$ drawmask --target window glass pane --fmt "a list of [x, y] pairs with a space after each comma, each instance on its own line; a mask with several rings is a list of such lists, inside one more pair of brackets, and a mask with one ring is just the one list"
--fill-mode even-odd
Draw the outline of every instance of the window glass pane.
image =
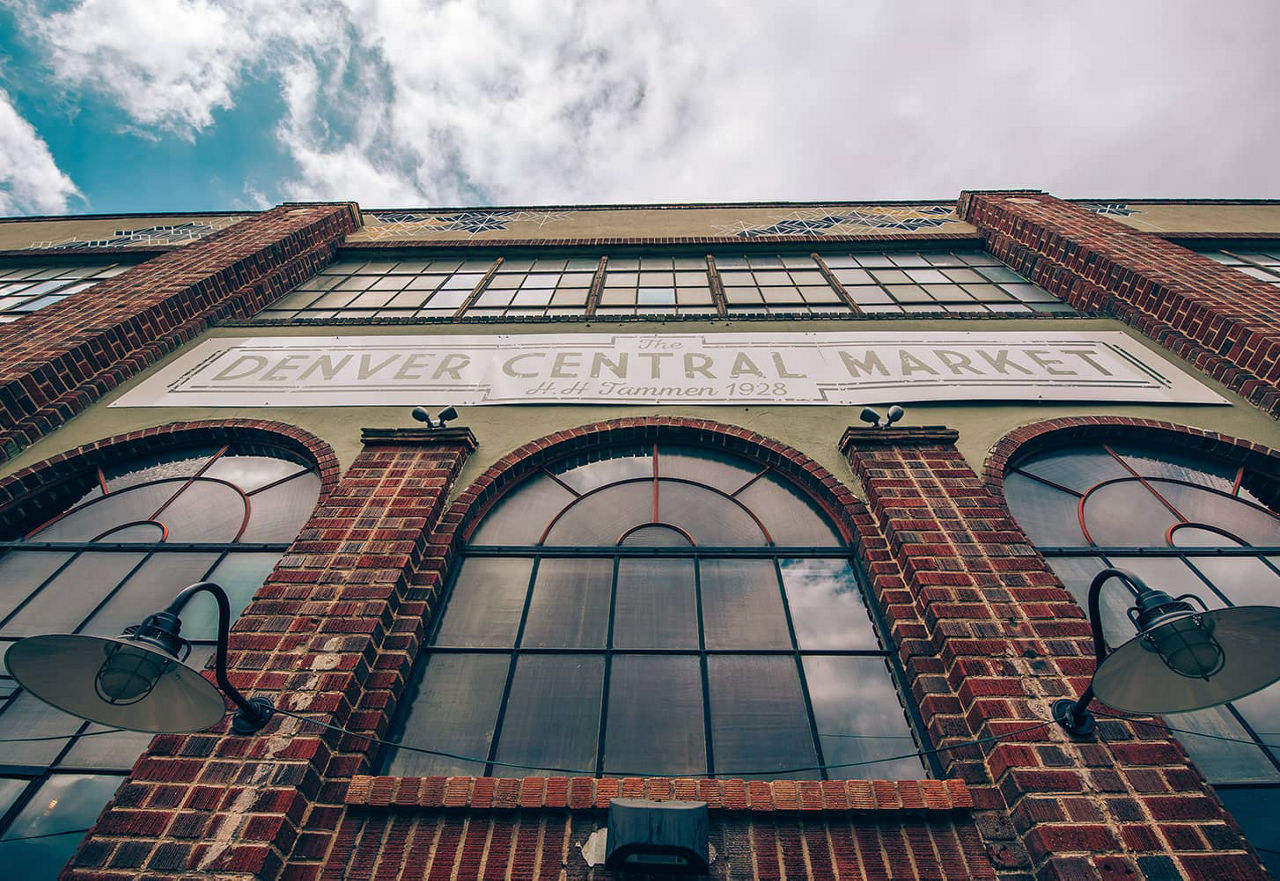
[[660, 520], [679, 526], [691, 534], [696, 544], [706, 546], [762, 545], [767, 543], [766, 536], [752, 517], [743, 508], [726, 497], [704, 487], [662, 479], [659, 483], [658, 511]]
[[1116, 458], [1100, 448], [1074, 448], [1040, 455], [1019, 463], [1018, 468], [1082, 494], [1095, 484], [1108, 480], [1132, 476]]
[[109, 492], [117, 492], [125, 488], [147, 482], [162, 480], [185, 479], [197, 473], [217, 451], [217, 447], [210, 446], [202, 448], [192, 448], [126, 463], [120, 466], [103, 469]]
[[1112, 450], [1121, 457], [1136, 471], [1145, 477], [1179, 480], [1215, 488], [1230, 494], [1233, 488], [1238, 468], [1223, 462], [1192, 454], [1185, 454], [1170, 450], [1155, 450], [1122, 443], [1110, 444]]
[[773, 560], [727, 559], [710, 559], [701, 561], [701, 590], [706, 648], [711, 649], [786, 649], [791, 647]]
[[594, 773], [599, 732], [604, 663], [603, 656], [525, 655], [518, 660], [499, 740], [497, 760], [535, 766], [529, 770], [507, 769], [502, 772], [534, 776], [559, 774], [554, 768]]
[[167, 481], [162, 483], [136, 487], [114, 492], [70, 513], [31, 536], [33, 541], [88, 541], [113, 528], [129, 522], [148, 520], [186, 481]]
[[1215, 791], [1225, 806], [1242, 828], [1249, 841], [1258, 851], [1259, 858], [1273, 876], [1280, 876], [1280, 823], [1275, 822], [1280, 813], [1280, 788], [1273, 787], [1259, 788], [1218, 787]]
[[235, 540], [241, 530], [249, 511], [244, 497], [235, 487], [201, 478], [182, 489], [170, 504], [155, 518], [168, 528], [168, 542], [227, 542]]
[[693, 561], [685, 559], [636, 559], [624, 558], [619, 560], [613, 631], [613, 645], [618, 648], [698, 648], [697, 615]]
[[4, 815], [16, 801], [29, 781], [23, 779], [9, 778], [0, 778], [0, 816]]
[[702, 776], [706, 774], [705, 734], [700, 663], [697, 656], [648, 656], [620, 655], [613, 658], [610, 675], [610, 693], [604, 765], [604, 773], [631, 776], [656, 776], [661, 775]]
[[4, 633], [10, 636], [25, 636], [56, 632], [70, 632], [79, 626], [93, 610], [146, 555], [136, 553], [82, 553], [4, 626]]
[[1190, 559], [1192, 566], [1199, 571], [1234, 605], [1280, 605], [1280, 576], [1260, 559], [1253, 557], [1195, 557]]
[[1258, 736], [1267, 747], [1276, 761], [1280, 763], [1280, 685], [1273, 684], [1260, 691], [1234, 702], [1234, 706], [1245, 718]]
[[[219, 554], [154, 553], [93, 616], [85, 627], [85, 632], [105, 636], [118, 636], [125, 627], [139, 623], [148, 616], [165, 608], [173, 597], [187, 585], [204, 580], [204, 576], [218, 559]], [[188, 608], [193, 610], [206, 604], [212, 608], [216, 607], [212, 596], [198, 595], [189, 602]], [[187, 623], [188, 614], [184, 610], [182, 634], [186, 639], [194, 638], [194, 632], [188, 632]]]
[[854, 572], [847, 560], [806, 559], [786, 559], [779, 561], [797, 641], [801, 649], [853, 649], [876, 650], [880, 648]]
[[[1047, 560], [1050, 567], [1087, 614], [1089, 587], [1097, 573], [1108, 566], [1102, 558], [1084, 557], [1052, 557]], [[1108, 644], [1115, 648], [1133, 636], [1133, 628], [1126, 614], [1133, 596], [1120, 583], [1105, 586], [1099, 596], [1104, 631]], [[1128, 559], [1118, 559], [1113, 561], [1117, 567], [1128, 568]]]
[[548, 533], [545, 545], [612, 546], [633, 526], [653, 521], [653, 486], [651, 481], [642, 481], [609, 486], [583, 497], [564, 513]]
[[[442, 654], [431, 655], [422, 674], [416, 678], [403, 698], [410, 708], [395, 739], [410, 745], [482, 759], [476, 763], [389, 747], [390, 763], [387, 773], [400, 776], [460, 775], [479, 776], [483, 775], [511, 657], [505, 654]], [[499, 776], [524, 776], [520, 771], [508, 773], [499, 772]]]
[[[1111, 561], [1113, 566], [1132, 572], [1153, 588], [1163, 590], [1173, 596], [1189, 593], [1194, 594], [1204, 600], [1209, 609], [1222, 608], [1226, 605], [1181, 559], [1166, 557], [1155, 558], [1122, 557], [1112, 556]], [[1103, 590], [1114, 590], [1124, 598], [1126, 605], [1132, 605], [1132, 597], [1121, 585], [1113, 585]], [[1116, 643], [1126, 641], [1137, 634], [1132, 625], [1126, 622], [1124, 630], [1117, 631], [1124, 634], [1124, 639]]]
[[[121, 776], [59, 774], [51, 777], [42, 784], [0, 839], [0, 863], [21, 867], [24, 879], [55, 879], [72, 856], [84, 835], [83, 831], [55, 834], [69, 830], [84, 830], [91, 826], [123, 780]], [[28, 840], [5, 841], [19, 838]]]
[[674, 527], [663, 524], [645, 525], [634, 529], [619, 543], [624, 546], [655, 547], [690, 547], [691, 543], [689, 538]]
[[[84, 724], [84, 720], [57, 709], [37, 698], [29, 692], [23, 691], [5, 705], [0, 715], [0, 739], [43, 737], [66, 738], [71, 736]], [[3, 763], [14, 765], [46, 765], [68, 744], [64, 738], [45, 741], [24, 741], [3, 743]]]
[[1160, 493], [1188, 520], [1220, 528], [1238, 536], [1251, 545], [1266, 546], [1280, 545], [1280, 519], [1268, 512], [1231, 497], [1206, 490], [1160, 480], [1151, 480], [1151, 486]]
[[555, 514], [574, 500], [574, 495], [546, 475], [535, 475], [501, 500], [487, 515], [471, 538], [473, 544], [531, 545], [536, 543], [540, 535]]
[[766, 474], [738, 495], [738, 499], [756, 513], [764, 522], [775, 544], [783, 546], [838, 546], [842, 543], [815, 505], [790, 486], [771, 474]]
[[[1190, 713], [1168, 714], [1164, 717], [1170, 726], [1187, 730], [1174, 733], [1209, 782], [1269, 782], [1280, 781], [1280, 774], [1261, 748], [1251, 743], [1241, 743], [1235, 741], [1250, 740], [1248, 733], [1226, 707], [1215, 707]], [[1208, 736], [1201, 737], [1185, 731], [1200, 732]]]
[[793, 768], [812, 767], [817, 762], [794, 657], [788, 656], [712, 656], [707, 659], [713, 748], [716, 777], [775, 777], [784, 772], [786, 777], [809, 779], [819, 776], [816, 771], [791, 772]]
[[[912, 755], [917, 749], [885, 660], [879, 657], [806, 656], [803, 662], [807, 684], [829, 777], [869, 779], [917, 779], [926, 775], [921, 757]], [[830, 766], [890, 758], [895, 756], [909, 756], [891, 761], [877, 761], [873, 764], [836, 768]]]
[[10, 551], [0, 559], [0, 621], [6, 616], [33, 591], [70, 558], [71, 554], [50, 552]]
[[652, 449], [623, 452], [613, 458], [604, 459], [570, 467], [556, 473], [560, 479], [579, 493], [584, 493], [604, 485], [634, 478], [652, 478], [654, 467]]
[[250, 495], [250, 521], [239, 540], [243, 542], [267, 543], [272, 542], [287, 543], [293, 540], [309, 518], [318, 500], [321, 484], [319, 476], [312, 471], [290, 479], [280, 484]]
[[468, 558], [462, 563], [436, 641], [438, 645], [469, 647], [513, 647], [526, 598], [533, 560], [517, 558]]
[[1076, 497], [1015, 472], [1006, 474], [1004, 488], [1007, 504], [1018, 523], [1034, 543], [1044, 546], [1081, 546], [1087, 544], [1079, 525], [1076, 509]]
[[1133, 479], [1106, 485], [1089, 494], [1083, 503], [1083, 515], [1090, 536], [1095, 544], [1110, 546], [1166, 546], [1166, 532], [1178, 521], [1168, 508], [1137, 480]]
[[658, 467], [660, 477], [679, 478], [711, 486], [730, 494], [734, 493], [755, 476], [762, 468], [744, 460], [709, 451], [681, 449], [677, 450], [662, 449], [659, 454]]
[[[139, 756], [148, 746], [155, 735], [147, 732], [119, 731], [78, 737], [65, 757], [60, 758], [58, 765], [62, 767], [82, 769], [88, 767], [102, 770], [129, 771]], [[109, 730], [104, 726], [94, 724], [89, 726], [84, 734]]]
[[610, 559], [543, 559], [539, 563], [522, 643], [525, 647], [605, 647], [614, 562]]

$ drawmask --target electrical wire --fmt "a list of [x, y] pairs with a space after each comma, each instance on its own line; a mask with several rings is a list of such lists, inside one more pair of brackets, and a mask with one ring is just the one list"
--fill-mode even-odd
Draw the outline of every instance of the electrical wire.
[[26, 836], [6, 837], [0, 838], [0, 845], [20, 841], [27, 841], [73, 834], [89, 832], [90, 827], [80, 829], [73, 829], [56, 832]]
[[32, 737], [8, 738], [0, 738], [0, 743], [16, 743], [39, 742], [61, 740], [67, 740], [73, 737], [79, 737], [79, 738], [109, 734], [119, 733], [127, 730], [120, 728], [110, 728], [102, 730], [87, 732], [78, 735], [74, 734], [38, 736]]
[[[1014, 731], [941, 747], [890, 756], [852, 762], [803, 766], [790, 768], [716, 771], [717, 777], [738, 777], [787, 774], [858, 767], [934, 755], [998, 740], [1015, 737], [1055, 724], [1052, 719]], [[311, 724], [391, 748], [478, 764], [525, 770], [549, 771], [578, 776], [595, 776], [597, 770], [545, 766], [501, 761], [392, 742], [317, 720], [289, 710], [278, 709], [274, 712]], [[669, 776], [663, 773], [627, 771], [613, 771], [616, 776]]]

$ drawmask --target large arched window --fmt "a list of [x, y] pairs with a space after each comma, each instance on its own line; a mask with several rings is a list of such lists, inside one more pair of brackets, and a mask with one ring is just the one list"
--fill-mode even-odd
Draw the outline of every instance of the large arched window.
[[[384, 766], [396, 775], [579, 773], [616, 776], [653, 775], [775, 778], [920, 777], [924, 771], [890, 666], [896, 662], [874, 626], [850, 550], [818, 507], [774, 470], [744, 459], [705, 450], [649, 445], [560, 461], [528, 478], [498, 500], [470, 536], [448, 600], [422, 657], [395, 731], [396, 739], [475, 760], [390, 750]], [[904, 755], [909, 758], [858, 766], [850, 763]]]
[[[1253, 490], [1269, 483], [1240, 465], [1184, 452], [1118, 442], [1096, 443], [1049, 450], [1015, 460], [1004, 480], [1009, 509], [1067, 587], [1084, 604], [1091, 578], [1106, 565], [1131, 570], [1151, 585], [1175, 595], [1194, 592], [1212, 608], [1236, 605], [1280, 605], [1280, 519]], [[1222, 707], [1166, 717], [1170, 725], [1199, 734], [1177, 734], [1190, 755], [1259, 848], [1280, 849], [1274, 817], [1280, 813], [1280, 684]], [[1122, 589], [1103, 590], [1104, 631], [1114, 646], [1135, 635], [1125, 613], [1132, 597]]]
[[[256, 445], [191, 448], [86, 471], [50, 489], [69, 503], [45, 522], [20, 524], [0, 542], [0, 653], [20, 637], [57, 632], [114, 636], [165, 605], [179, 589], [197, 580], [212, 579], [226, 587], [238, 615], [315, 507], [321, 485], [314, 464], [280, 447]], [[152, 736], [133, 732], [102, 733], [105, 729], [52, 708], [0, 677], [0, 793], [0, 861], [26, 865], [24, 877], [55, 877], [81, 838], [77, 831], [90, 826]], [[198, 667], [210, 656], [217, 632], [214, 604], [195, 601], [183, 615], [183, 635], [195, 643], [189, 663]]]

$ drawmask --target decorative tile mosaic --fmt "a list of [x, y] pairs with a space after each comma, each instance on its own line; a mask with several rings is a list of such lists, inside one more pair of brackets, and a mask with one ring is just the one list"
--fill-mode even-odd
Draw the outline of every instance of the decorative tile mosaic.
[[1081, 206], [1095, 214], [1127, 217], [1136, 214], [1142, 213], [1140, 210], [1130, 208], [1126, 203], [1113, 202], [1109, 203], [1103, 202], [1085, 202]]
[[93, 248], [119, 248], [137, 246], [182, 244], [203, 238], [243, 220], [247, 216], [229, 216], [210, 220], [189, 222], [179, 224], [151, 226], [140, 228], [115, 230], [111, 237], [98, 239], [84, 239], [73, 237], [57, 241], [49, 240], [32, 242], [29, 247], [50, 250], [79, 250]]
[[566, 219], [569, 212], [515, 210], [478, 210], [446, 213], [425, 213], [386, 211], [364, 212], [366, 237], [376, 240], [402, 238], [408, 235], [435, 232], [465, 232], [472, 236], [478, 233], [508, 229], [513, 225], [529, 224], [538, 228]]
[[852, 208], [836, 212], [825, 209], [799, 210], [775, 216], [772, 223], [765, 225], [752, 225], [744, 222], [715, 226], [715, 234], [745, 238], [768, 236], [824, 236], [852, 234], [869, 229], [915, 231], [961, 222], [950, 206], [877, 206], [873, 208], [861, 209]]

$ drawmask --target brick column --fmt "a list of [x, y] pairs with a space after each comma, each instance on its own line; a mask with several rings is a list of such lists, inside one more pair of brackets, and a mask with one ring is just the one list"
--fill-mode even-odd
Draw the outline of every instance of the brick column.
[[1280, 416], [1280, 289], [1164, 240], [1038, 191], [970, 192], [962, 193], [956, 210], [962, 218], [978, 227], [991, 252], [1041, 286], [1081, 310], [1101, 312], [1126, 322], [1271, 414]]
[[1097, 740], [1074, 742], [1055, 724], [1027, 730], [1050, 719], [1053, 700], [1082, 693], [1093, 670], [1092, 640], [1084, 614], [990, 491], [955, 449], [956, 431], [927, 426], [919, 429], [848, 429], [840, 445], [865, 490], [872, 521], [860, 530], [874, 589], [894, 633], [914, 693], [936, 747], [1000, 735], [1001, 740], [941, 754], [948, 773], [969, 782], [990, 860], [1008, 873], [1046, 879], [1145, 878], [1265, 878], [1255, 856], [1176, 742], [1160, 735], [1155, 727], [1100, 717]]
[[[248, 696], [268, 696], [280, 708], [375, 737], [383, 736], [410, 669], [415, 646], [389, 635], [411, 585], [414, 570], [430, 555], [428, 537], [443, 512], [445, 498], [476, 441], [466, 428], [364, 430], [365, 449], [315, 512], [235, 626], [230, 643], [230, 679]], [[366, 771], [376, 748], [366, 740], [326, 730], [279, 714], [258, 736], [228, 736], [226, 720], [210, 732], [157, 736], [81, 846], [64, 878], [180, 877], [196, 872], [225, 877], [278, 878], [288, 862], [290, 878], [315, 877], [340, 821], [348, 779]]]
[[0, 461], [11, 458], [129, 377], [139, 373], [220, 318], [250, 316], [331, 261], [344, 236], [360, 226], [359, 211], [353, 202], [328, 204], [285, 204], [242, 221], [212, 236], [154, 258], [10, 324], [0, 325]]

